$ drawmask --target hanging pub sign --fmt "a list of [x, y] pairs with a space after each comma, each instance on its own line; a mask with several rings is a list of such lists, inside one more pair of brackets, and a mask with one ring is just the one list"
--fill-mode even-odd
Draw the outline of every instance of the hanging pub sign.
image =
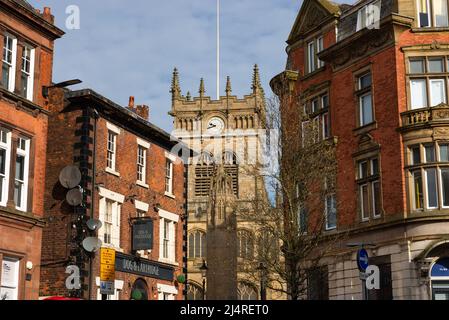
[[149, 219], [137, 219], [133, 222], [132, 233], [132, 251], [145, 250], [149, 250], [153, 249], [153, 220]]

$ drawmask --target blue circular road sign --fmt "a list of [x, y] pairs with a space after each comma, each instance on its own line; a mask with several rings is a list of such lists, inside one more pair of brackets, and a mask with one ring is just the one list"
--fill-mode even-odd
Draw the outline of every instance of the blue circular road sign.
[[367, 251], [364, 249], [360, 249], [357, 254], [357, 263], [358, 267], [361, 272], [365, 272], [369, 265], [369, 257]]

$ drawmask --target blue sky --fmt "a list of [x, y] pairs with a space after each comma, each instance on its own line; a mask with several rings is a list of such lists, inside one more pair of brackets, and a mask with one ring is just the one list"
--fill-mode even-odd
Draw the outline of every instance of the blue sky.
[[[83, 80], [83, 84], [77, 87], [91, 88], [122, 105], [127, 105], [130, 94], [135, 96], [136, 103], [150, 105], [152, 122], [168, 131], [172, 130], [172, 119], [167, 114], [171, 106], [170, 86], [172, 71], [175, 66], [179, 68], [183, 95], [189, 90], [193, 96], [197, 95], [200, 77], [205, 77], [207, 95], [216, 97], [216, 44], [216, 0], [132, 0], [40, 0], [28, 0], [36, 8], [51, 7], [58, 26], [66, 32], [65, 36], [56, 42], [54, 77], [55, 82], [76, 78]], [[302, 0], [222, 0], [221, 7], [221, 57], [221, 94], [224, 94], [225, 81], [227, 74], [231, 77], [233, 93], [239, 96], [250, 93], [251, 87], [252, 68], [255, 63], [259, 64], [262, 80], [267, 96], [271, 95], [268, 82], [272, 77], [283, 70], [286, 60], [285, 43], [301, 4]], [[65, 26], [67, 16], [65, 12], [68, 5], [76, 5], [80, 8], [81, 22], [79, 30], [67, 30]]]

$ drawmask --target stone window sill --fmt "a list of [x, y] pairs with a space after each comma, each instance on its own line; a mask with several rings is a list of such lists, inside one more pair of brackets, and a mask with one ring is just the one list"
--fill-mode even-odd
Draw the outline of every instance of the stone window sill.
[[148, 189], [149, 189], [149, 185], [141, 181], [137, 181], [136, 184], [141, 187]]
[[106, 168], [105, 170], [106, 172], [116, 176], [119, 177], [120, 177], [120, 173], [116, 172], [117, 171], [110, 169], [112, 168]]
[[375, 121], [371, 123], [364, 126], [359, 127], [353, 130], [353, 131], [355, 134], [356, 135], [362, 135], [368, 133], [373, 130], [377, 129], [377, 122]]

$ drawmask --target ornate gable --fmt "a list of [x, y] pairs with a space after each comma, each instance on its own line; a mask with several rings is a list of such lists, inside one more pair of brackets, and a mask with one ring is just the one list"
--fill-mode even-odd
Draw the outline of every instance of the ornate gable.
[[300, 10], [288, 39], [287, 43], [291, 44], [298, 38], [306, 34], [314, 29], [320, 25], [330, 17], [338, 15], [340, 12], [338, 5], [326, 0], [305, 0]]

